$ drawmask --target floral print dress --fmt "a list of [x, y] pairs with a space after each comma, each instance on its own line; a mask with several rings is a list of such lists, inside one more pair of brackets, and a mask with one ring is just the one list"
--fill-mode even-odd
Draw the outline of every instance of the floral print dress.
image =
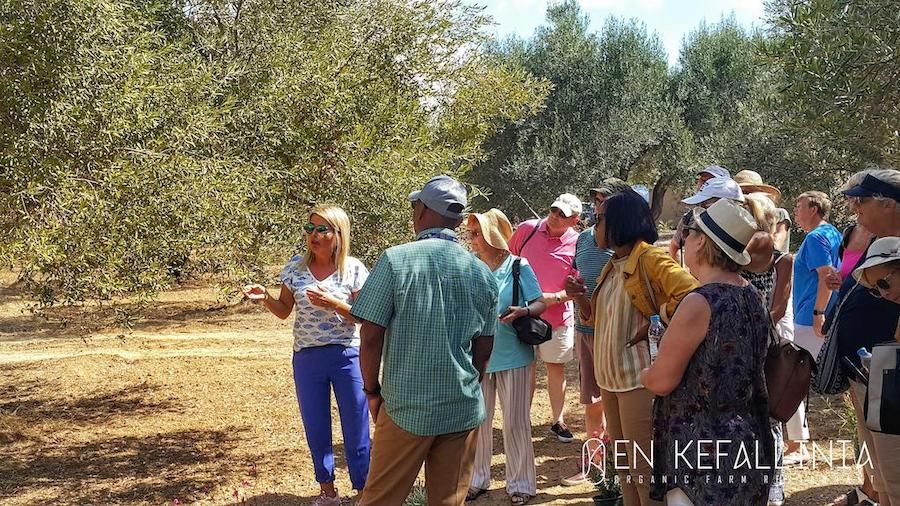
[[708, 332], [690, 360], [679, 385], [668, 396], [656, 398], [654, 410], [653, 482], [651, 492], [654, 499], [663, 500], [669, 489], [680, 488], [696, 506], [749, 505], [766, 506], [775, 459], [772, 433], [769, 422], [767, 393], [764, 372], [769, 326], [769, 315], [758, 290], [751, 285], [743, 287], [726, 284], [708, 284], [693, 291], [706, 299], [712, 311]]

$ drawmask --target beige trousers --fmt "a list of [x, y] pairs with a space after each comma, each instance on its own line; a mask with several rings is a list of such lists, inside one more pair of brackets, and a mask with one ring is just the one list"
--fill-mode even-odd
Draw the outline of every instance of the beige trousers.
[[[604, 410], [607, 420], [607, 430], [613, 443], [618, 440], [623, 441], [618, 447], [627, 453], [629, 470], [619, 470], [619, 475], [625, 506], [638, 506], [661, 505], [661, 502], [650, 500], [650, 490], [652, 471], [648, 459], [652, 459], [652, 411], [654, 395], [644, 388], [623, 392], [613, 392], [601, 388]], [[639, 447], [643, 454], [637, 453], [635, 446]], [[621, 467], [626, 463], [620, 462]]]

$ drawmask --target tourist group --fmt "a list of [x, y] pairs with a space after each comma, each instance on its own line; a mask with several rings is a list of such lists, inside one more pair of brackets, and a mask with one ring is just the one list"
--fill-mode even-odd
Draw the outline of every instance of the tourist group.
[[[495, 407], [500, 406], [506, 491], [512, 505], [526, 504], [538, 497], [532, 422], [543, 427], [540, 432], [565, 444], [576, 439], [566, 423], [566, 363], [575, 361], [586, 445], [607, 450], [583, 452], [572, 444], [571, 476], [558, 476], [561, 485], [585, 483], [616, 443], [625, 452], [615, 478], [624, 505], [780, 505], [785, 502], [783, 469], [811, 459], [807, 390], [828, 394], [847, 392], [856, 415], [858, 442], [868, 455], [857, 486], [834, 500], [834, 506], [900, 504], [900, 391], [898, 331], [900, 272], [900, 170], [877, 168], [856, 173], [831, 195], [812, 189], [785, 203], [780, 191], [750, 169], [735, 173], [713, 164], [698, 171], [695, 190], [670, 242], [662, 241], [646, 198], [620, 179], [603, 179], [578, 196], [564, 192], [546, 207], [546, 216], [513, 225], [501, 209], [469, 213], [466, 186], [448, 176], [436, 176], [408, 196], [410, 215], [417, 239], [385, 250], [370, 269], [351, 254], [351, 219], [341, 207], [323, 204], [312, 209], [304, 227], [305, 247], [280, 270], [280, 293], [271, 293], [257, 283], [244, 287], [244, 294], [283, 320], [293, 314], [293, 373], [300, 414], [320, 491], [315, 506], [339, 505], [332, 437], [332, 390], [337, 405], [346, 463], [358, 505], [403, 506], [423, 466], [429, 506], [475, 504], [490, 487]], [[551, 407], [548, 418], [537, 421], [531, 410], [540, 369]], [[842, 231], [831, 224], [832, 199], [840, 199], [855, 216], [855, 223]], [[799, 247], [791, 248], [791, 229], [804, 232]], [[773, 373], [789, 366], [807, 375]]]

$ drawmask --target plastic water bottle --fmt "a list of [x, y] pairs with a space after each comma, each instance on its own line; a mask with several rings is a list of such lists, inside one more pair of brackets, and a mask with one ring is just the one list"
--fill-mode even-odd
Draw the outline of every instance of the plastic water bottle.
[[860, 359], [862, 367], [864, 374], [868, 376], [870, 364], [871, 364], [872, 354], [864, 347], [862, 347], [857, 350], [857, 354]]
[[658, 351], [660, 341], [665, 331], [665, 328], [661, 322], [659, 315], [653, 315], [650, 319], [650, 326], [648, 332], [648, 340], [651, 362], [655, 361]]

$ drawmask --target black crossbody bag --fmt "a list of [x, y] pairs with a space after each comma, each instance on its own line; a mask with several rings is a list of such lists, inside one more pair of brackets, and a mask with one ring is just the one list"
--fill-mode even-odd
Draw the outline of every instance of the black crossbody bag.
[[[516, 332], [518, 339], [524, 343], [529, 345], [536, 346], [541, 344], [550, 340], [552, 336], [552, 327], [548, 322], [539, 317], [531, 316], [523, 316], [513, 321], [512, 325]], [[520, 279], [520, 258], [516, 258], [513, 263], [513, 306], [519, 307]]]

